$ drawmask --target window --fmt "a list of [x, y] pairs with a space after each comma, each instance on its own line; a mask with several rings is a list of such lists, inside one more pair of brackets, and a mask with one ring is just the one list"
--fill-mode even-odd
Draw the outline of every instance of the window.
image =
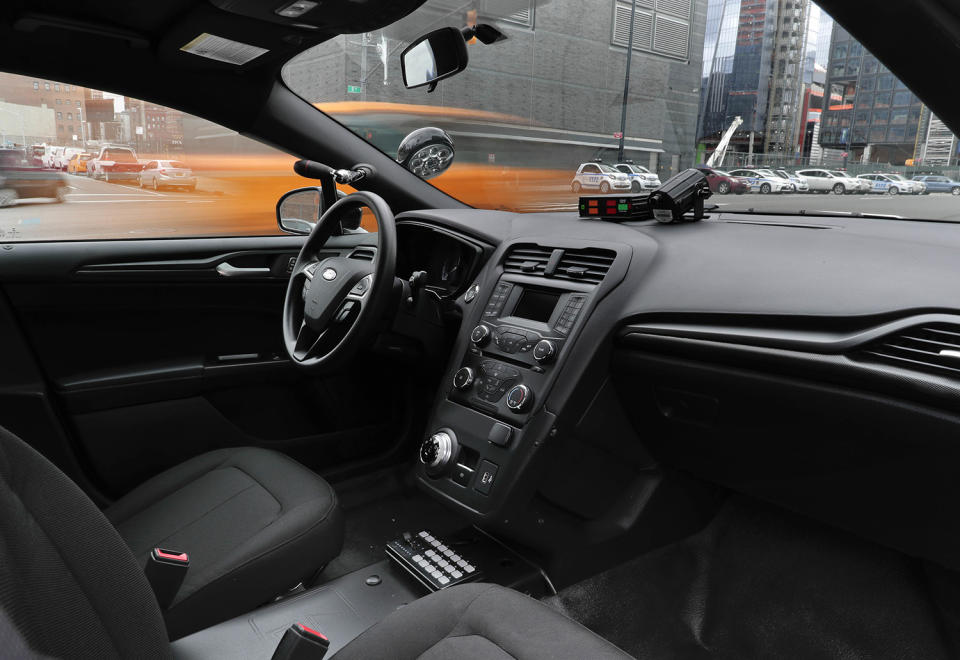
[[39, 90], [39, 83], [38, 81], [34, 81], [33, 84], [33, 89], [35, 90]]
[[878, 90], [889, 90], [893, 89], [894, 81], [894, 77], [889, 74], [881, 75], [878, 79]]
[[60, 84], [56, 83], [54, 85], [54, 91], [59, 92], [60, 90]]
[[875, 97], [874, 107], [889, 107], [891, 103], [891, 93], [878, 93]]
[[[160, 108], [179, 127], [174, 134], [159, 133], [147, 144], [144, 136], [135, 135], [136, 121], [131, 122], [121, 105], [99, 103], [91, 111], [89, 124], [80, 125], [81, 113], [74, 100], [99, 96], [71, 83], [69, 99], [61, 99], [61, 107], [48, 97], [46, 109], [40, 108], [41, 97], [28, 95], [27, 91], [45, 81], [13, 75], [0, 76], [0, 98], [14, 99], [17, 92], [36, 108], [36, 120], [31, 114], [25, 129], [27, 142], [80, 148], [84, 139], [91, 151], [101, 152], [94, 145], [117, 145], [104, 148], [104, 155], [127, 166], [125, 172], [120, 171], [107, 182], [72, 177], [69, 184], [77, 189], [62, 204], [36, 204], [19, 201], [12, 206], [0, 208], [0, 228], [18, 227], [15, 241], [105, 240], [139, 238], [181, 238], [205, 236], [281, 235], [275, 219], [276, 204], [281, 194], [304, 185], [292, 169], [295, 157], [195, 117], [186, 118], [179, 110]], [[128, 166], [156, 158], [162, 152], [168, 159], [183, 162], [196, 178], [195, 191], [161, 191], [163, 204], [153, 191], [142, 191], [136, 184], [136, 169]], [[16, 126], [17, 142], [21, 142], [18, 119], [13, 116], [0, 121]], [[137, 107], [138, 100], [130, 100], [125, 107]], [[38, 220], [20, 224], [24, 217]], [[87, 223], [82, 218], [100, 218]], [[139, 147], [133, 150], [119, 145]]]
[[886, 139], [886, 126], [881, 126], [879, 127], [875, 126], [870, 129], [869, 134], [869, 138], [870, 142], [884, 142]]
[[859, 126], [860, 125], [865, 125], [869, 124], [870, 120], [870, 114], [871, 114], [869, 110], [857, 110], [855, 117], [855, 124]]
[[600, 170], [598, 166], [592, 164], [588, 164], [583, 168], [582, 172], [589, 174], [600, 173]]
[[81, 107], [81, 102], [80, 100], [76, 100], [76, 107]]
[[60, 105], [62, 104], [62, 100], [58, 98], [57, 100], [56, 98], [56, 105]]
[[873, 74], [877, 73], [878, 69], [878, 61], [874, 57], [870, 56], [863, 57], [863, 72], [867, 74]]
[[902, 125], [907, 123], [908, 109], [906, 108], [896, 108], [891, 111], [890, 116], [890, 123]]
[[885, 110], [877, 110], [873, 112], [872, 119], [872, 124], [884, 123], [888, 122], [889, 112]]
[[911, 96], [910, 92], [896, 92], [893, 96], [893, 106], [907, 106], [911, 104]]
[[63, 87], [64, 92], [70, 92], [70, 85], [66, 85], [66, 83]]
[[44, 84], [44, 88], [46, 91], [50, 91], [51, 87], [49, 82], [45, 82]]

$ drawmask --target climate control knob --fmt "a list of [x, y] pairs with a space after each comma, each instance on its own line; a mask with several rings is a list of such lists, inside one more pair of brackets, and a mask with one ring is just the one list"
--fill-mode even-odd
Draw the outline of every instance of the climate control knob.
[[453, 380], [453, 384], [456, 389], [466, 391], [474, 384], [475, 376], [473, 369], [466, 367], [461, 367], [456, 373]]
[[552, 341], [545, 339], [541, 339], [535, 346], [533, 350], [533, 357], [540, 363], [546, 363], [551, 361], [555, 358], [556, 352], [556, 346]]
[[431, 476], [439, 476], [452, 463], [458, 447], [455, 435], [450, 429], [440, 429], [422, 442], [419, 452], [420, 461]]
[[528, 386], [520, 384], [515, 386], [508, 391], [506, 398], [506, 404], [509, 409], [517, 413], [524, 412], [529, 409], [533, 402], [533, 392]]
[[490, 330], [488, 326], [481, 324], [475, 327], [472, 331], [470, 337], [471, 342], [481, 347], [488, 343], [490, 339]]

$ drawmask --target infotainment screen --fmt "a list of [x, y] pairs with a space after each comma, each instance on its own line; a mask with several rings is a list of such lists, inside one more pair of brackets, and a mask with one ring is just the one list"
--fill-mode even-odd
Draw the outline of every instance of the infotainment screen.
[[516, 317], [538, 322], [547, 323], [560, 297], [560, 293], [528, 288], [524, 288], [512, 315]]

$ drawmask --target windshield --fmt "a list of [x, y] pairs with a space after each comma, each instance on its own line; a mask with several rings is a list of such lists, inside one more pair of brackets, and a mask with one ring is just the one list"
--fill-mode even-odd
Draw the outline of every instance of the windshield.
[[[698, 163], [732, 170], [766, 168], [760, 174], [788, 179], [799, 170], [824, 169], [843, 179], [882, 169], [911, 177], [919, 173], [957, 177], [958, 142], [912, 91], [815, 3], [778, 0], [707, 0], [684, 2], [614, 0], [586, 8], [582, 0], [428, 0], [419, 9], [381, 31], [336, 37], [298, 55], [285, 66], [281, 77], [292, 90], [392, 157], [408, 132], [430, 125], [447, 131], [457, 147], [452, 167], [428, 183], [475, 207], [528, 211], [575, 207], [582, 184], [573, 180], [580, 164], [601, 159], [608, 165], [633, 160], [632, 172], [650, 171], [662, 181]], [[909, 217], [960, 217], [942, 196], [868, 198], [864, 195], [814, 196], [840, 183], [821, 175], [804, 191], [789, 191], [775, 197], [725, 197], [717, 190], [711, 202], [728, 209], [889, 212]], [[465, 71], [439, 82], [435, 90], [403, 88], [399, 55], [417, 37], [440, 27], [464, 28], [479, 22], [495, 25], [507, 38], [487, 46], [474, 38], [468, 44], [469, 63]]]
[[130, 150], [124, 149], [105, 149], [103, 157], [106, 160], [110, 160], [120, 162], [136, 162], [137, 160], [134, 154]]
[[602, 172], [609, 173], [618, 174], [619, 171], [612, 167], [606, 164], [598, 163], [599, 168]]

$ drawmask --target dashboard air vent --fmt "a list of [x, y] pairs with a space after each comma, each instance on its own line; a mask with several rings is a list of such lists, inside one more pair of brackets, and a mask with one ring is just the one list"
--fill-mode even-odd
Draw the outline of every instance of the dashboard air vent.
[[377, 251], [373, 248], [360, 247], [353, 250], [353, 251], [349, 256], [349, 258], [365, 261], [373, 261]]
[[913, 369], [952, 376], [960, 376], [960, 325], [944, 323], [933, 323], [926, 325], [913, 327], [889, 336], [867, 346], [859, 352], [860, 356], [909, 369]]
[[595, 248], [585, 248], [587, 249], [565, 250], [559, 262], [554, 278], [586, 282], [594, 284], [600, 283], [610, 269], [616, 257], [616, 253], [610, 250]]
[[610, 269], [616, 258], [616, 252], [611, 250], [596, 248], [563, 249], [530, 244], [521, 244], [512, 247], [508, 252], [504, 262], [504, 270], [507, 272], [594, 284], [599, 284]]
[[552, 248], [544, 247], [537, 245], [517, 245], [510, 249], [504, 263], [504, 271], [532, 275], [544, 275], [553, 252]]

